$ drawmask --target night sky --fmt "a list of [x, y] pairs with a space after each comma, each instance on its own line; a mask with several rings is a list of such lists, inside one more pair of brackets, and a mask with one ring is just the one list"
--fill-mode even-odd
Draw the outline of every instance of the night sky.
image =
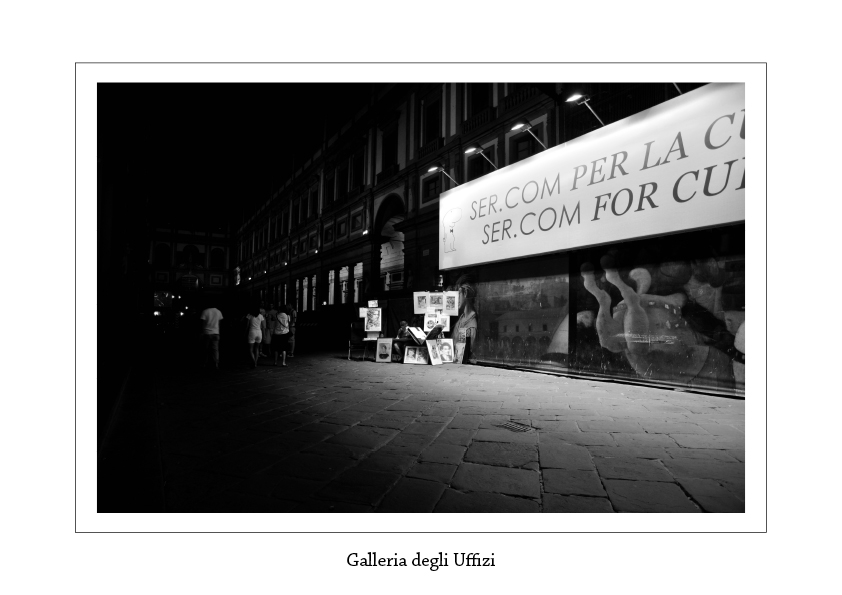
[[156, 225], [192, 223], [200, 227], [219, 227], [231, 222], [233, 232], [243, 216], [267, 198], [321, 146], [326, 124], [329, 137], [370, 100], [375, 85], [369, 83], [187, 84], [183, 83], [123, 84], [98, 85], [98, 158], [117, 164], [128, 164], [131, 172], [127, 182], [150, 199], [151, 219]]

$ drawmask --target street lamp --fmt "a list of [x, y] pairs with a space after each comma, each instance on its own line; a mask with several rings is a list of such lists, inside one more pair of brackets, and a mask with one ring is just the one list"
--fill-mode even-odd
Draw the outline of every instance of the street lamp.
[[569, 103], [574, 102], [578, 105], [582, 105], [583, 104], [587, 107], [600, 123], [604, 128], [605, 124], [599, 117], [593, 109], [588, 102], [591, 99], [589, 95], [574, 94], [565, 101]]
[[492, 166], [496, 170], [499, 168], [485, 155], [484, 150], [480, 145], [470, 145], [463, 153], [468, 154], [477, 153], [483, 156]]
[[546, 151], [547, 147], [531, 130], [532, 126], [528, 119], [524, 118], [518, 118], [511, 127], [511, 131], [520, 131], [522, 130], [528, 132]]
[[428, 173], [438, 172], [439, 171], [449, 178], [454, 184], [458, 186], [458, 182], [449, 175], [441, 164], [435, 164], [428, 169]]

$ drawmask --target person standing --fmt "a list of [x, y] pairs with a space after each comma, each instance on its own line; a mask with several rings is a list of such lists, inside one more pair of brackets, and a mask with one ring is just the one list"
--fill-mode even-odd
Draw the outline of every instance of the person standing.
[[270, 345], [271, 338], [270, 331], [268, 324], [268, 315], [266, 309], [261, 306], [259, 312], [263, 316], [264, 320], [262, 331], [262, 337], [259, 350], [259, 357], [269, 357]]
[[276, 321], [273, 327], [272, 334], [272, 351], [274, 355], [274, 365], [277, 366], [278, 359], [278, 355], [282, 354], [282, 366], [286, 366], [286, 352], [288, 348], [288, 340], [290, 335], [289, 322], [289, 318], [286, 313], [282, 312], [276, 314]]
[[246, 316], [248, 327], [248, 335], [247, 339], [249, 347], [249, 354], [252, 361], [252, 368], [256, 368], [262, 339], [263, 331], [265, 327], [265, 320], [261, 313], [259, 308], [256, 308]]
[[292, 304], [287, 304], [285, 308], [289, 319], [288, 349], [288, 357], [294, 357], [294, 353], [296, 334], [296, 327], [297, 313]]
[[278, 312], [275, 308], [274, 304], [270, 304], [269, 309], [264, 315], [266, 319], [265, 323], [266, 331], [264, 334], [262, 350], [264, 350], [264, 355], [270, 355], [274, 352], [271, 348], [271, 343], [274, 339], [274, 329], [277, 322], [277, 318]]
[[223, 318], [221, 313], [216, 307], [208, 307], [201, 312], [200, 319], [202, 326], [203, 368], [206, 364], [209, 355], [213, 363], [214, 369], [218, 369], [219, 365], [219, 342], [220, 322]]

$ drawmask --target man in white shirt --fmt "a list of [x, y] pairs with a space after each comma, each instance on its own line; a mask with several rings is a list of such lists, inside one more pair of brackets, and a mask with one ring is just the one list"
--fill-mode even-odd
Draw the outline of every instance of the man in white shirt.
[[209, 353], [211, 357], [215, 368], [218, 369], [219, 363], [219, 324], [223, 317], [220, 311], [213, 307], [208, 307], [201, 313], [200, 318], [203, 324], [202, 338], [203, 342], [203, 366], [207, 364], [207, 357]]

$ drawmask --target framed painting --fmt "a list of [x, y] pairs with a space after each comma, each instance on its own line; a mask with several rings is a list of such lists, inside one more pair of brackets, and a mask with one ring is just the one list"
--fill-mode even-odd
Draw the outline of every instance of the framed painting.
[[391, 361], [391, 355], [392, 351], [393, 339], [389, 338], [379, 338], [377, 341], [377, 347], [375, 361], [378, 363], [386, 363]]
[[427, 345], [427, 349], [429, 354], [430, 363], [433, 365], [441, 365], [443, 362], [441, 358], [440, 353], [438, 347], [438, 340], [426, 340]]
[[454, 347], [452, 339], [438, 339], [438, 347], [439, 353], [442, 363], [454, 363]]
[[413, 298], [414, 314], [426, 314], [429, 302], [429, 292], [413, 292]]
[[382, 330], [382, 325], [381, 308], [368, 308], [365, 319], [365, 332], [376, 331], [378, 332]]

